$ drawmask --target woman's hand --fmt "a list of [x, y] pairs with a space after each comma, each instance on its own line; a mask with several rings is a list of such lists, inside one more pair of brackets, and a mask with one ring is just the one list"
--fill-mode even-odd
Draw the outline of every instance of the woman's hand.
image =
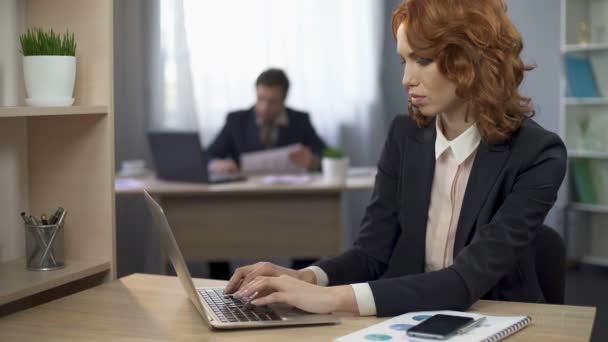
[[351, 286], [324, 287], [312, 284], [287, 275], [282, 275], [277, 277], [260, 276], [235, 294], [235, 297], [249, 297], [254, 299], [250, 303], [257, 306], [269, 305], [275, 303], [284, 303], [298, 308], [305, 311], [315, 313], [329, 313], [339, 311], [358, 313], [358, 309], [355, 296]]
[[292, 277], [312, 284], [316, 284], [316, 277], [312, 271], [304, 269], [297, 271], [292, 269], [286, 268], [267, 262], [259, 262], [255, 264], [237, 268], [233, 275], [230, 279], [225, 289], [225, 293], [229, 294], [245, 288], [255, 279], [260, 276], [264, 276], [277, 277], [283, 275], [287, 275]]

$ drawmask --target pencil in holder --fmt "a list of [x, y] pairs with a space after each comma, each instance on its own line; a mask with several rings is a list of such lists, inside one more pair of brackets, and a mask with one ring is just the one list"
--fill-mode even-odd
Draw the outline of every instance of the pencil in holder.
[[54, 224], [45, 224], [25, 223], [26, 239], [25, 237], [26, 249], [26, 265], [27, 269], [35, 271], [47, 271], [59, 269], [64, 267], [64, 220], [63, 217]]

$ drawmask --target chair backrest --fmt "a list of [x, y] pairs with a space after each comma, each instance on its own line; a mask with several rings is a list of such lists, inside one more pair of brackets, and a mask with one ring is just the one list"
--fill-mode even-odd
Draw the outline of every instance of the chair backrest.
[[535, 263], [538, 280], [542, 291], [547, 303], [554, 304], [563, 304], [565, 295], [566, 248], [561, 237], [555, 230], [550, 227], [543, 225], [538, 232], [535, 241]]

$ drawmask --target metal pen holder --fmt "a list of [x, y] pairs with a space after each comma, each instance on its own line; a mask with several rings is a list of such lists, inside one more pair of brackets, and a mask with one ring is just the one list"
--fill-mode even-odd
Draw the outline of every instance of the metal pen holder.
[[35, 271], [47, 271], [59, 269], [64, 267], [64, 219], [55, 224], [40, 225], [30, 224], [25, 224], [26, 236], [25, 240], [26, 244], [26, 263], [27, 269]]

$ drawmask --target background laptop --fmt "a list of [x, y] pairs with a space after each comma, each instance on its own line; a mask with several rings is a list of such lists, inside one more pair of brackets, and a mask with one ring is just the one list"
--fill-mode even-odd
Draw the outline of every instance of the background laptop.
[[162, 209], [154, 199], [144, 190], [145, 201], [152, 216], [154, 224], [159, 228], [161, 243], [173, 266], [183, 287], [194, 305], [205, 321], [211, 328], [226, 329], [253, 328], [271, 327], [295, 325], [330, 324], [339, 323], [338, 317], [330, 315], [310, 314], [296, 308], [281, 304], [275, 304], [263, 307], [247, 306], [243, 301], [224, 294], [223, 287], [209, 287], [195, 288], [183, 257]]
[[217, 183], [235, 181], [239, 181], [245, 179], [242, 175], [209, 175], [207, 165], [208, 160], [206, 152], [202, 149], [198, 133], [196, 132], [180, 132], [150, 131], [148, 134], [148, 140], [158, 178], [171, 181], [175, 181], [205, 183]]

